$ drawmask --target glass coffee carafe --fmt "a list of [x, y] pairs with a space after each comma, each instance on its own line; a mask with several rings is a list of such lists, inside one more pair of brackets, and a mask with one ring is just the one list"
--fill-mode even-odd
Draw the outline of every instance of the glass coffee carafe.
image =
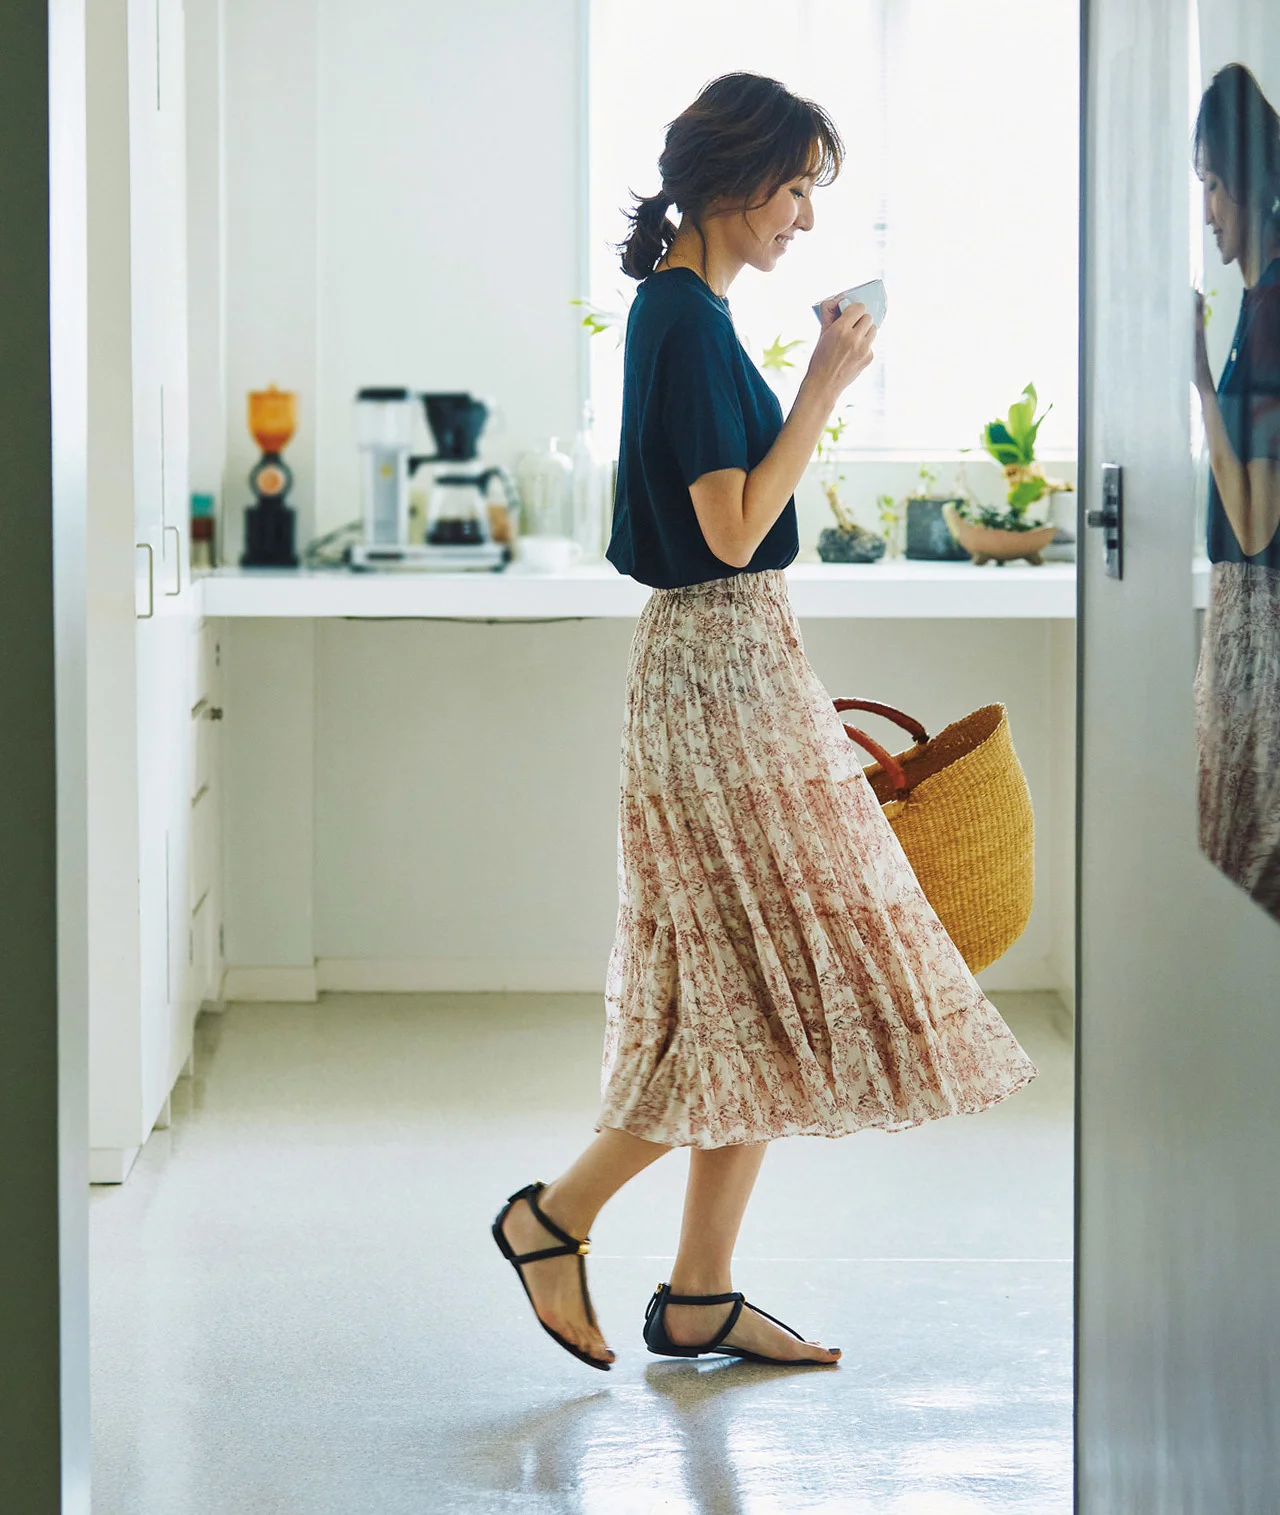
[[505, 499], [514, 504], [510, 482], [503, 468], [492, 467], [473, 473], [456, 472], [439, 474], [433, 480], [429, 498], [425, 541], [430, 546], [476, 546], [492, 541], [487, 500], [491, 481], [499, 479]]

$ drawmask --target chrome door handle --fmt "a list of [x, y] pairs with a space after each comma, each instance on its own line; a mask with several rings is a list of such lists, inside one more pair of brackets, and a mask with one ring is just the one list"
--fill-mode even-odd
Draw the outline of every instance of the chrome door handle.
[[135, 618], [140, 619], [151, 618], [154, 614], [154, 556], [151, 544], [146, 541], [135, 543], [136, 549], [142, 549], [148, 551], [148, 609], [145, 614], [139, 615], [135, 612]]
[[163, 534], [173, 532], [175, 536], [176, 551], [175, 556], [176, 588], [172, 591], [165, 591], [165, 597], [176, 597], [180, 595], [182, 587], [181, 574], [181, 535], [178, 526], [167, 525], [163, 527]]
[[1105, 463], [1102, 467], [1102, 509], [1088, 509], [1085, 515], [1086, 526], [1104, 531], [1104, 561], [1106, 574], [1119, 580], [1123, 575], [1123, 476], [1121, 464]]

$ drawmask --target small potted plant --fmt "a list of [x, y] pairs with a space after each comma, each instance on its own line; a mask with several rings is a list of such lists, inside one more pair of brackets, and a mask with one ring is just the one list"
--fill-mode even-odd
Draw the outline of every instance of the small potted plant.
[[823, 529], [818, 536], [817, 550], [822, 561], [830, 563], [867, 563], [877, 561], [885, 554], [886, 540], [859, 525], [840, 496], [840, 485], [846, 477], [840, 472], [832, 454], [846, 426], [846, 419], [842, 414], [825, 428], [817, 448], [821, 486], [837, 522], [836, 526]]
[[901, 533], [904, 502], [887, 493], [883, 493], [876, 496], [877, 514], [880, 528], [886, 543], [886, 555], [890, 558], [898, 558], [902, 552]]
[[947, 504], [959, 504], [958, 496], [937, 493], [937, 472], [922, 462], [915, 492], [907, 497], [905, 509], [906, 529], [905, 557], [912, 560], [957, 561], [967, 557], [967, 551], [958, 544], [945, 519], [944, 510]]
[[1056, 525], [1027, 517], [1029, 508], [1048, 495], [1072, 490], [1070, 482], [1048, 478], [1035, 460], [1035, 439], [1048, 410], [1037, 417], [1035, 413], [1038, 402], [1034, 385], [1027, 384], [1020, 399], [1011, 406], [1007, 418], [994, 420], [984, 428], [982, 443], [985, 450], [1003, 469], [1008, 487], [1004, 510], [967, 500], [945, 506], [946, 524], [977, 564], [1005, 562], [1023, 558], [1036, 566], [1042, 562], [1041, 553], [1055, 537]]

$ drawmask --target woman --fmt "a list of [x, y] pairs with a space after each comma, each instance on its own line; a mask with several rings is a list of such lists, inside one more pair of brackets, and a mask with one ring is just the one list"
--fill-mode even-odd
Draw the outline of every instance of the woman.
[[634, 206], [622, 267], [639, 282], [626, 333], [622, 433], [610, 561], [654, 589], [639, 618], [629, 657], [622, 747], [617, 930], [608, 972], [602, 1107], [595, 1140], [555, 1183], [521, 1189], [494, 1221], [494, 1237], [519, 1274], [543, 1328], [577, 1357], [601, 1369], [614, 1361], [589, 1303], [583, 1257], [594, 1216], [619, 1187], [674, 1146], [692, 1147], [678, 1258], [646, 1313], [645, 1344], [665, 1356], [713, 1351], [765, 1361], [831, 1365], [840, 1351], [804, 1339], [732, 1290], [730, 1259], [767, 1142], [789, 1134], [842, 1135], [868, 1126], [892, 1130], [998, 1103], [1037, 1071], [973, 979], [921, 892], [827, 695], [806, 659], [782, 571], [799, 549], [793, 492], [841, 393], [870, 363], [876, 330], [863, 307], [822, 303], [822, 330], [788, 419], [737, 340], [725, 295], [743, 266], [771, 272], [795, 236], [814, 227], [812, 191], [838, 173], [843, 147], [826, 114], [769, 79], [738, 73], [715, 80], [669, 128], [659, 165], [664, 189]]
[[1206, 547], [1211, 564], [1210, 594], [1195, 688], [1198, 745], [1200, 846], [1210, 859], [1280, 921], [1280, 120], [1248, 69], [1235, 63], [1218, 72], [1203, 97], [1195, 129], [1195, 162], [1204, 186], [1205, 219], [1215, 236], [1224, 264], [1238, 263], [1245, 288], [1228, 360], [1215, 387], [1205, 343], [1203, 300], [1196, 298], [1195, 382], [1202, 403], [1211, 470]]

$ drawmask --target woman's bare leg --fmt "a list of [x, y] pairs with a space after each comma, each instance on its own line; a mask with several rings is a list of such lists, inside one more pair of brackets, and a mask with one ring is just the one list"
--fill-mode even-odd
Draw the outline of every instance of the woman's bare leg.
[[[743, 1217], [768, 1144], [760, 1143], [692, 1151], [679, 1247], [670, 1280], [672, 1294], [717, 1294], [733, 1292], [731, 1273], [732, 1256]], [[841, 1351], [800, 1341], [751, 1310], [744, 1310], [726, 1342], [766, 1356], [800, 1360], [837, 1361]], [[729, 1314], [732, 1305], [700, 1306], [668, 1305], [664, 1317], [670, 1339], [681, 1345], [695, 1345], [713, 1338]]]
[[[538, 1197], [539, 1208], [571, 1236], [586, 1238], [602, 1205], [628, 1181], [671, 1148], [641, 1139], [621, 1130], [603, 1129], [567, 1171], [547, 1186]], [[577, 1259], [569, 1255], [528, 1264], [522, 1270], [540, 1319], [578, 1347], [603, 1360], [613, 1361], [615, 1355], [607, 1346], [600, 1330], [588, 1320], [581, 1294]], [[526, 1203], [513, 1205], [503, 1225], [504, 1234], [516, 1253], [531, 1252], [559, 1241], [540, 1224]]]

